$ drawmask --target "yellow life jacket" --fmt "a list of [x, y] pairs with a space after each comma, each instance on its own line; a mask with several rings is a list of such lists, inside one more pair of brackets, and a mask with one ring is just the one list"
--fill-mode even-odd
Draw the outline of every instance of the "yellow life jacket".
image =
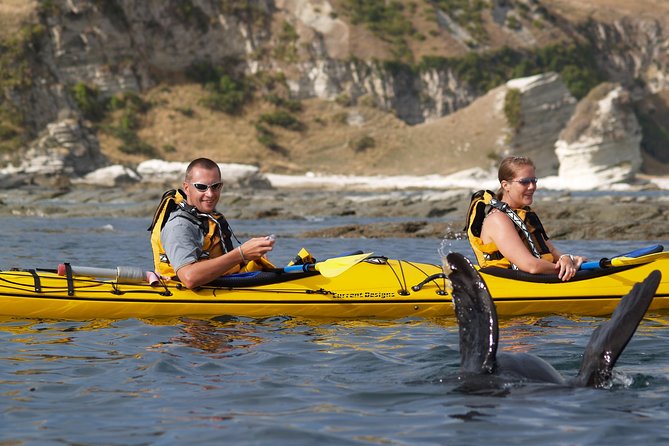
[[553, 257], [546, 243], [548, 237], [537, 215], [529, 206], [522, 209], [511, 209], [507, 204], [496, 199], [494, 193], [488, 190], [481, 190], [473, 193], [467, 216], [465, 229], [467, 233], [470, 244], [481, 267], [495, 266], [507, 268], [516, 268], [501, 253], [494, 242], [484, 243], [480, 237], [484, 219], [492, 209], [497, 209], [506, 214], [514, 223], [522, 240], [533, 255], [538, 258], [553, 262]]
[[[157, 273], [167, 277], [174, 278], [176, 274], [166, 255], [160, 239], [160, 235], [163, 228], [173, 211], [180, 207], [195, 216], [199, 221], [204, 234], [204, 240], [202, 248], [204, 255], [202, 259], [218, 257], [234, 249], [232, 240], [233, 234], [227, 221], [223, 215], [217, 212], [209, 214], [201, 214], [193, 207], [186, 203], [186, 194], [181, 190], [168, 190], [163, 195], [161, 201], [156, 210], [151, 224], [148, 229], [151, 233], [151, 243], [155, 269]], [[240, 271], [241, 264], [225, 273], [228, 274]]]

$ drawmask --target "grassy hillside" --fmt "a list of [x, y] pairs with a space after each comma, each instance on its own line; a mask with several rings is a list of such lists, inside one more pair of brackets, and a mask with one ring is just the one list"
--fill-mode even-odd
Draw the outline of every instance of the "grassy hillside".
[[[411, 127], [365, 98], [354, 104], [344, 94], [335, 101], [310, 100], [292, 101], [280, 75], [264, 73], [246, 78], [209, 67], [199, 67], [187, 82], [179, 84], [162, 83], [150, 91], [102, 99], [92, 87], [80, 83], [71, 90], [76, 102], [98, 129], [101, 148], [111, 162], [130, 164], [152, 157], [183, 161], [198, 156], [208, 156], [223, 162], [255, 163], [267, 171], [286, 172], [314, 171], [359, 174], [413, 174], [448, 173], [470, 167], [486, 165], [494, 159], [498, 139], [506, 124], [494, 90], [467, 108], [433, 122]], [[656, 17], [669, 12], [669, 4], [661, 0], [590, 0], [556, 0], [548, 2], [509, 0], [504, 3], [513, 9], [493, 10], [487, 1], [439, 1], [331, 0], [335, 16], [350, 24], [347, 53], [359, 59], [392, 60], [398, 69], [418, 70], [447, 65], [483, 93], [510, 78], [550, 70], [560, 71], [576, 96], [582, 96], [599, 81], [591, 66], [594, 58], [584, 41], [580, 47], [562, 43], [572, 38], [556, 25], [561, 21], [580, 22], [592, 17], [605, 22], [628, 15]], [[36, 0], [4, 0], [0, 6], [0, 39], [8, 41], [25, 29], [25, 24], [35, 20]], [[299, 48], [294, 28], [278, 18], [274, 25], [277, 42], [273, 54], [289, 67]], [[12, 122], [7, 134], [4, 119], [0, 126], [0, 138], [15, 137], [17, 122]], [[449, 23], [434, 13], [434, 4], [449, 13]], [[652, 135], [652, 144], [661, 144], [664, 136], [660, 130]], [[649, 117], [650, 125], [658, 126], [658, 119]], [[660, 94], [654, 99], [662, 103], [666, 98]]]

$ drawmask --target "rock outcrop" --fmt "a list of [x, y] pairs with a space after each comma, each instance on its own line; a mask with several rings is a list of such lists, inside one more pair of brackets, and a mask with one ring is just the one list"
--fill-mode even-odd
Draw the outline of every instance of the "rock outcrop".
[[607, 184], [631, 180], [639, 170], [642, 161], [640, 151], [641, 129], [634, 113], [630, 94], [619, 85], [606, 83], [592, 90], [590, 94], [579, 103], [574, 114], [555, 145], [555, 151], [560, 163], [559, 175], [564, 181], [580, 185], [585, 190]]
[[520, 119], [521, 123], [518, 129], [509, 140], [510, 153], [531, 157], [536, 164], [538, 176], [545, 176], [557, 173], [559, 162], [554, 149], [555, 143], [558, 139], [560, 133], [572, 115], [577, 101], [569, 92], [564, 83], [556, 73], [549, 73], [540, 75], [510, 80], [506, 85], [511, 90], [517, 90], [520, 94], [520, 116], [514, 119]]
[[[647, 90], [654, 93], [669, 88], [669, 54], [667, 50], [669, 46], [669, 24], [657, 19], [625, 17], [610, 23], [604, 23], [593, 21], [589, 22], [586, 31], [592, 38], [599, 64], [606, 73], [607, 78], [628, 88], [639, 87], [642, 83]], [[640, 89], [636, 93], [641, 93]]]
[[50, 175], [68, 175], [76, 177], [84, 175], [93, 170], [105, 165], [106, 161], [100, 150], [98, 140], [94, 132], [87, 126], [82, 124], [81, 120], [70, 118], [66, 118], [47, 124], [45, 129], [27, 150], [18, 166], [13, 166], [3, 169], [3, 173], [20, 173]]
[[74, 184], [84, 184], [103, 187], [116, 187], [124, 185], [133, 184], [140, 181], [141, 179], [138, 174], [131, 169], [127, 167], [119, 165], [113, 165], [98, 169], [85, 175], [84, 177], [73, 181]]

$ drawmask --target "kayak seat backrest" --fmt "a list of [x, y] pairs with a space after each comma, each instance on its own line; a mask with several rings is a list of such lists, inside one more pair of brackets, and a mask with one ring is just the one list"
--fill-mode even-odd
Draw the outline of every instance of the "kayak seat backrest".
[[[480, 268], [479, 272], [484, 274], [526, 282], [543, 283], [562, 283], [563, 281], [555, 274], [533, 274], [508, 268], [504, 268], [491, 266], [491, 267]], [[579, 270], [569, 282], [591, 279], [612, 274], [632, 268], [639, 265], [626, 265], [628, 266], [613, 267], [585, 270]]]
[[321, 274], [317, 271], [295, 272], [288, 273], [284, 272], [280, 269], [276, 271], [257, 271], [238, 274], [233, 274], [220, 277], [204, 286], [208, 287], [229, 288], [249, 287], [273, 284], [295, 280]]

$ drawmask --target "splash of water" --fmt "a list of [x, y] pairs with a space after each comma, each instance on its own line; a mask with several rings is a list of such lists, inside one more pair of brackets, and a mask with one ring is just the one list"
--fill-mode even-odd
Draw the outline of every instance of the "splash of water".
[[447, 255], [452, 252], [454, 252], [452, 248], [452, 240], [447, 238], [443, 238], [437, 251], [441, 259], [442, 267], [443, 272], [448, 276], [451, 272], [450, 266], [447, 260]]

